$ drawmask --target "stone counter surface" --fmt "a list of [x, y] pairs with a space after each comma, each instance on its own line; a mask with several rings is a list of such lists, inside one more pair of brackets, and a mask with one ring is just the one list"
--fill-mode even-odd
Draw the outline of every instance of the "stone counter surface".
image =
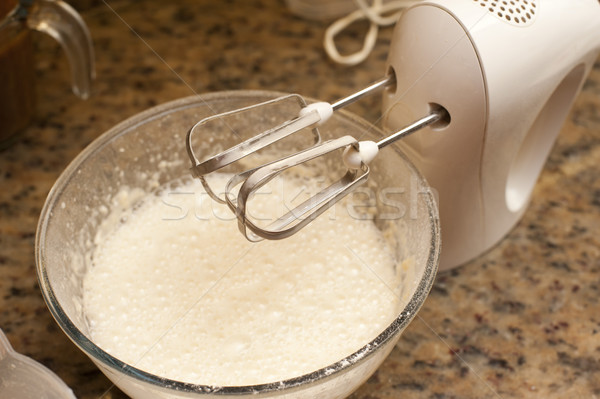
[[[61, 331], [46, 308], [38, 286], [34, 261], [34, 239], [37, 221], [47, 193], [66, 165], [89, 143], [113, 125], [149, 107], [196, 93], [241, 89], [265, 89], [299, 93], [327, 100], [335, 99], [382, 76], [391, 30], [382, 30], [375, 50], [364, 64], [351, 68], [335, 65], [327, 59], [320, 45], [326, 23], [306, 21], [292, 15], [281, 0], [231, 1], [109, 1], [74, 1], [90, 28], [96, 49], [97, 75], [91, 99], [82, 102], [69, 92], [68, 67], [60, 48], [49, 39], [36, 34], [38, 89], [38, 106], [35, 121], [0, 154], [0, 325], [17, 351], [30, 356], [53, 370], [71, 387], [78, 398], [126, 398]], [[439, 274], [429, 299], [380, 369], [351, 397], [357, 399], [426, 398], [600, 398], [600, 140], [600, 64], [596, 65], [571, 111], [540, 178], [525, 216], [503, 241], [487, 253], [460, 268]], [[377, 120], [380, 101], [372, 97], [352, 107], [353, 111], [373, 122]], [[345, 49], [357, 48], [365, 25], [359, 24], [340, 40]]]

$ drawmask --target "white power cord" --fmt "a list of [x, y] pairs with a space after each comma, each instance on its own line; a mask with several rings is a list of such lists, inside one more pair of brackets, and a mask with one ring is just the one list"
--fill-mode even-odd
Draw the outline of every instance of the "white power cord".
[[[338, 63], [346, 65], [355, 65], [365, 60], [371, 52], [376, 42], [379, 27], [383, 27], [390, 26], [396, 23], [403, 9], [418, 3], [421, 0], [395, 0], [383, 3], [383, 0], [374, 0], [370, 6], [363, 0], [354, 0], [359, 9], [337, 20], [328, 27], [325, 33], [324, 42], [325, 51], [332, 60]], [[370, 23], [369, 29], [364, 39], [363, 46], [360, 51], [347, 55], [341, 55], [339, 52], [335, 43], [335, 36], [355, 22], [364, 19], [368, 19]], [[390, 15], [386, 15], [392, 12], [394, 12]]]

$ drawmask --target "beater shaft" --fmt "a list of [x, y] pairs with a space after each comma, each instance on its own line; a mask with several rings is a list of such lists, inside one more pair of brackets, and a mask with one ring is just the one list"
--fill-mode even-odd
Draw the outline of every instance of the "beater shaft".
[[395, 75], [392, 74], [387, 76], [356, 92], [350, 95], [338, 100], [331, 105], [334, 111], [342, 108], [355, 102], [364, 97], [380, 90], [386, 87], [395, 83]]
[[377, 142], [377, 147], [381, 149], [388, 145], [417, 131], [439, 121], [448, 117], [447, 111], [442, 108], [433, 110], [430, 114], [418, 120], [395, 133], [392, 134]]

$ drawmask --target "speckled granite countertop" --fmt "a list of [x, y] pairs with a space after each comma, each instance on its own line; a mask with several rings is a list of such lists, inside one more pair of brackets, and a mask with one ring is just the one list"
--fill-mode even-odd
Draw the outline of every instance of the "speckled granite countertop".
[[[324, 99], [334, 99], [380, 77], [391, 31], [381, 33], [376, 50], [365, 64], [351, 69], [327, 61], [320, 44], [325, 24], [294, 18], [280, 1], [268, 0], [207, 2], [146, 0], [137, 2], [109, 1], [110, 6], [93, 0], [74, 3], [90, 27], [95, 45], [98, 75], [92, 98], [83, 102], [73, 96], [68, 87], [68, 69], [60, 48], [47, 38], [36, 35], [39, 103], [35, 120], [0, 156], [0, 325], [17, 351], [33, 357], [57, 373], [80, 398], [125, 398], [59, 330], [42, 300], [36, 277], [33, 246], [37, 220], [48, 191], [68, 162], [97, 136], [120, 121], [151, 106], [188, 95], [212, 91], [238, 89], [267, 89], [300, 93]], [[532, 202], [522, 221], [500, 244], [481, 257], [453, 271], [440, 274], [427, 302], [382, 367], [353, 395], [353, 399], [422, 398], [600, 398], [600, 124], [600, 67], [598, 63], [567, 121], [534, 192]], [[352, 108], [371, 122], [377, 119], [379, 100], [373, 97]], [[359, 26], [343, 41], [351, 47]]]

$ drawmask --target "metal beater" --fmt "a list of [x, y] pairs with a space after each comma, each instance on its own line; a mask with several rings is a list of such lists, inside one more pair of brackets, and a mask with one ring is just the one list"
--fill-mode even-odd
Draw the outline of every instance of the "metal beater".
[[[370, 172], [368, 164], [382, 148], [406, 136], [449, 116], [443, 108], [432, 109], [430, 114], [377, 142], [367, 141], [359, 141], [351, 136], [345, 136], [335, 139], [321, 142], [319, 131], [315, 128], [315, 143], [309, 148], [233, 175], [225, 187], [224, 198], [220, 197], [207, 181], [206, 176], [221, 169], [305, 128], [314, 127], [325, 123], [334, 112], [368, 95], [379, 91], [395, 83], [395, 75], [389, 75], [358, 91], [333, 103], [320, 102], [304, 105], [298, 116], [260, 134], [244, 141], [203, 161], [199, 161], [192, 147], [193, 136], [206, 126], [208, 122], [259, 107], [269, 107], [290, 97], [286, 96], [248, 107], [209, 117], [198, 122], [189, 131], [186, 140], [187, 151], [192, 163], [191, 171], [195, 177], [199, 178], [210, 197], [220, 203], [225, 203], [237, 218], [239, 229], [249, 241], [255, 242], [264, 239], [274, 240], [286, 238], [296, 233], [367, 180]], [[343, 160], [347, 170], [344, 176], [295, 207], [265, 227], [260, 227], [247, 216], [247, 206], [249, 198], [259, 189], [285, 170], [340, 149], [344, 149]], [[237, 195], [233, 193], [239, 187]]]

